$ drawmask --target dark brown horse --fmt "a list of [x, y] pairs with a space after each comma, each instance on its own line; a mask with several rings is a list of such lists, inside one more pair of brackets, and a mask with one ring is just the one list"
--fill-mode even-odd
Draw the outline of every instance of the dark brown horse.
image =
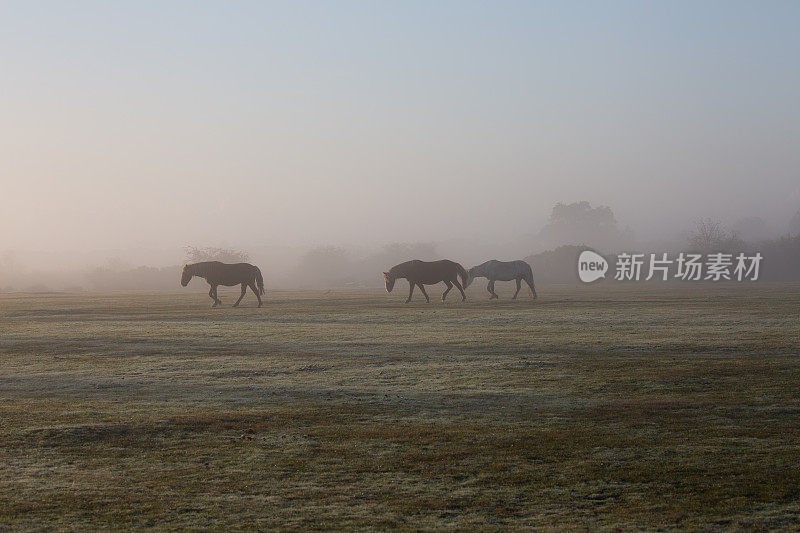
[[[455, 262], [447, 260], [428, 262], [417, 260], [411, 260], [394, 266], [387, 272], [383, 273], [387, 292], [391, 292], [397, 278], [406, 278], [409, 283], [409, 295], [405, 303], [410, 302], [412, 297], [415, 285], [419, 287], [428, 302], [430, 301], [424, 286], [444, 282], [447, 288], [442, 295], [443, 302], [454, 284], [462, 296], [462, 301], [467, 300], [462, 285], [466, 285], [467, 273], [461, 265]], [[457, 280], [460, 275], [461, 283]]]
[[241, 284], [241, 294], [233, 307], [237, 307], [245, 295], [248, 285], [258, 299], [258, 307], [262, 307], [262, 302], [260, 296], [264, 294], [263, 278], [259, 268], [247, 263], [227, 264], [216, 261], [210, 261], [184, 265], [180, 284], [185, 287], [195, 275], [206, 280], [211, 287], [209, 295], [214, 301], [212, 308], [222, 304], [217, 295], [217, 289], [218, 285], [233, 286]]

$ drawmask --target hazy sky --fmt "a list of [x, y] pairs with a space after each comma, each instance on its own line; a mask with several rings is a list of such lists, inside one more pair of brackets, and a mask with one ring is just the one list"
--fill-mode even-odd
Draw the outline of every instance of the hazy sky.
[[488, 242], [536, 232], [556, 202], [585, 200], [611, 206], [621, 222], [646, 235], [677, 233], [699, 215], [731, 219], [752, 214], [783, 223], [800, 205], [800, 1], [725, 1], [697, 2], [197, 2], [4, 2], [0, 8], [0, 182], [0, 250], [243, 244], [373, 243], [474, 237]]

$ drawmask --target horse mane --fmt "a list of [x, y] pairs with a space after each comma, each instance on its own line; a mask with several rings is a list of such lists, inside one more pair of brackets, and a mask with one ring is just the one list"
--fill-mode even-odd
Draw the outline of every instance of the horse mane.
[[393, 266], [386, 272], [390, 278], [396, 278], [404, 274], [405, 267], [414, 262], [416, 260], [411, 260], [409, 261], [403, 262]]
[[492, 259], [484, 262], [471, 268], [470, 270], [474, 270], [474, 274], [483, 275], [488, 267], [490, 263], [497, 261], [497, 260]]
[[194, 276], [204, 277], [208, 275], [211, 265], [216, 262], [210, 261], [202, 262], [194, 263], [186, 265], [187, 270]]

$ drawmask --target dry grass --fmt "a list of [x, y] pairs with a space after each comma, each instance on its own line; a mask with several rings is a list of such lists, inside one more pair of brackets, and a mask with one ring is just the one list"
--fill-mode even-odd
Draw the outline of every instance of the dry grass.
[[368, 291], [270, 293], [265, 308], [209, 309], [206, 294], [196, 292], [21, 295], [0, 296], [0, 529], [192, 528], [245, 529], [287, 528], [674, 529], [798, 529], [800, 516], [800, 285], [541, 287], [539, 301], [485, 301], [481, 287], [471, 288], [469, 303], [401, 303], [403, 295]]

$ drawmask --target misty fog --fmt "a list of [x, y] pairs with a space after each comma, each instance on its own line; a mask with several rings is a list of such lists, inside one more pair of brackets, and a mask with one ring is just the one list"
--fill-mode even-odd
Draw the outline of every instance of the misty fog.
[[[607, 252], [629, 249], [674, 251], [688, 247], [698, 220], [717, 220], [730, 238], [748, 248], [772, 247], [791, 257], [797, 245], [780, 239], [800, 235], [800, 35], [795, 28], [799, 7], [793, 3], [774, 4], [768, 10], [751, 3], [709, 4], [577, 5], [555, 12], [545, 3], [523, 3], [501, 10], [489, 4], [321, 4], [313, 10], [289, 3], [196, 4], [189, 10], [172, 5], [151, 16], [152, 5], [72, 4], [0, 6], [3, 98], [1, 124], [0, 290], [176, 288], [187, 246], [239, 250], [262, 269], [268, 288], [381, 284], [380, 272], [400, 260], [448, 257], [469, 266], [489, 259], [525, 259], [568, 245], [585, 245]], [[601, 218], [581, 222], [580, 213], [559, 214], [558, 205], [585, 205]]]

